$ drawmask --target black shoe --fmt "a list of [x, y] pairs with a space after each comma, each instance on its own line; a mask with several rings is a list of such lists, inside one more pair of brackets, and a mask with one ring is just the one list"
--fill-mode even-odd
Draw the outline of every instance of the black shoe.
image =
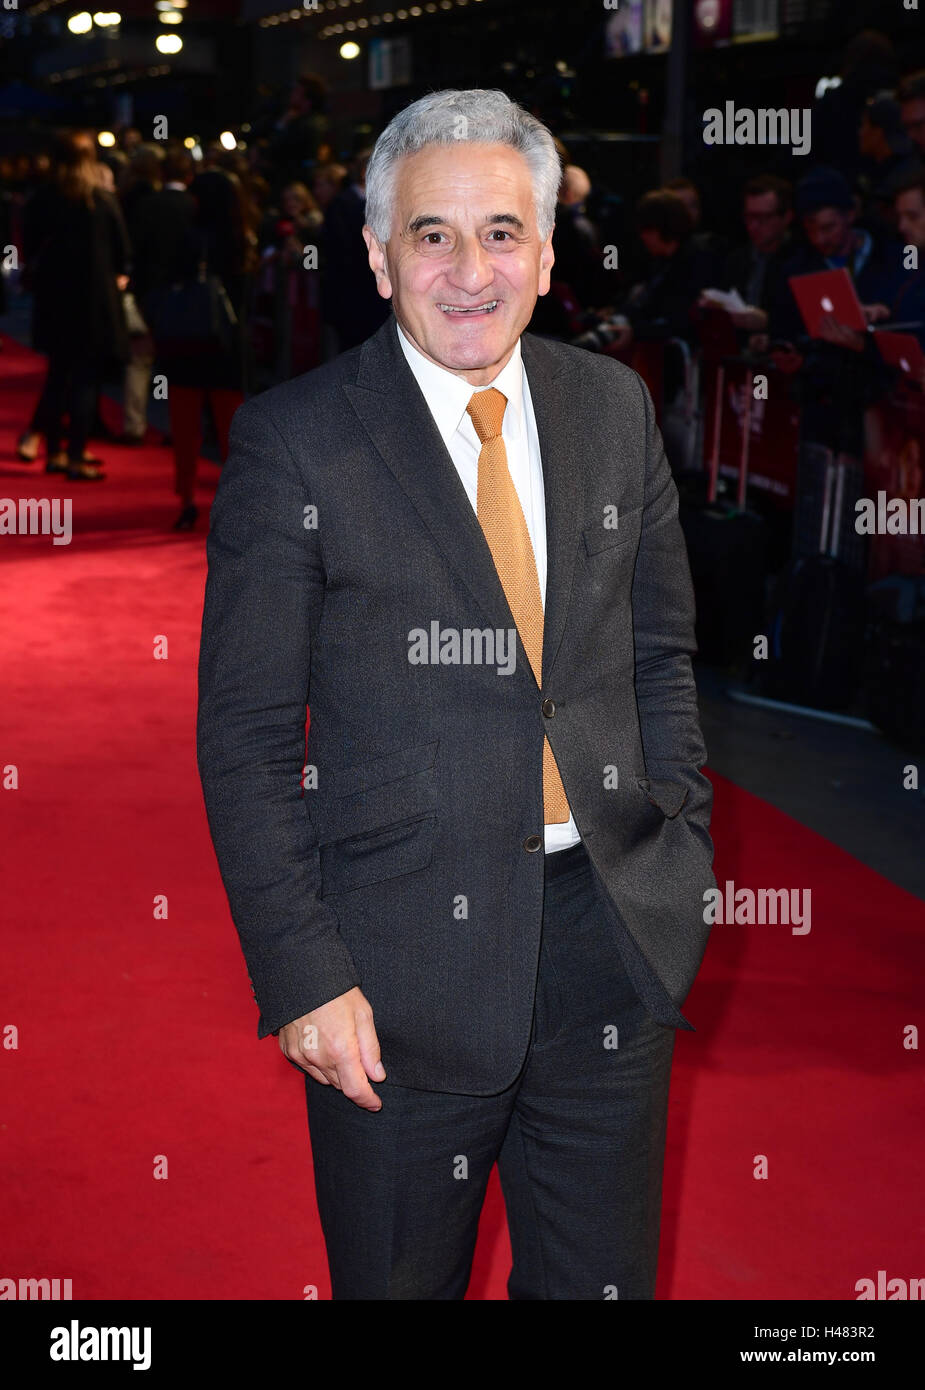
[[183, 531], [193, 529], [198, 518], [198, 507], [194, 504], [189, 504], [183, 508], [179, 516], [173, 525], [172, 529], [176, 531]]
[[106, 475], [99, 466], [99, 460], [91, 459], [69, 461], [66, 472], [69, 479], [76, 480], [96, 481], [105, 479]]
[[[17, 458], [23, 462], [28, 463], [35, 462], [38, 456], [40, 447], [40, 437], [37, 432], [34, 434], [30, 431], [26, 431], [19, 438], [17, 445]], [[34, 440], [35, 446], [33, 450], [29, 451], [25, 446], [29, 440]]]

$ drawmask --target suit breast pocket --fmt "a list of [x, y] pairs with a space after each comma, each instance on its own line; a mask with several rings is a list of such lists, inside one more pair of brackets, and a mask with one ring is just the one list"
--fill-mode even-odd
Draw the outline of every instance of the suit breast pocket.
[[359, 765], [341, 769], [320, 770], [318, 790], [305, 794], [317, 798], [307, 804], [318, 838], [323, 893], [344, 892], [422, 869], [431, 863], [436, 823], [436, 798], [433, 769], [439, 740], [410, 746]]

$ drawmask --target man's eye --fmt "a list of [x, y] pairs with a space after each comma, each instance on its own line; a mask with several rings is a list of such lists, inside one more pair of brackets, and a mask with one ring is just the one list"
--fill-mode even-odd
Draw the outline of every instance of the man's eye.
[[498, 236], [510, 238], [511, 234], [503, 229], [492, 229], [489, 234], [492, 237]]
[[430, 241], [430, 238], [442, 236], [444, 234], [437, 232], [426, 233], [424, 240], [430, 244], [436, 244]]

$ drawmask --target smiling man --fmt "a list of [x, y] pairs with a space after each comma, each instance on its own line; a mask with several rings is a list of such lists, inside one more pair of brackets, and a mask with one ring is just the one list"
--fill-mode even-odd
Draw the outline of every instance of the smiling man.
[[[241, 407], [212, 510], [201, 652], [198, 759], [213, 842], [260, 1012], [258, 1037], [276, 1034], [285, 1057], [304, 1072], [318, 1205], [335, 1299], [463, 1299], [490, 1169], [498, 1162], [513, 1250], [510, 1299], [654, 1298], [669, 1077], [675, 1030], [692, 1027], [680, 1011], [705, 951], [704, 892], [713, 887], [710, 800], [691, 669], [693, 600], [674, 487], [645, 386], [619, 362], [525, 334], [538, 295], [548, 292], [560, 164], [549, 130], [498, 91], [434, 92], [398, 114], [379, 138], [367, 170], [366, 245], [377, 288], [395, 312], [360, 348]], [[466, 658], [470, 634], [514, 640], [513, 668]], [[438, 634], [425, 661], [410, 658], [420, 632]]]

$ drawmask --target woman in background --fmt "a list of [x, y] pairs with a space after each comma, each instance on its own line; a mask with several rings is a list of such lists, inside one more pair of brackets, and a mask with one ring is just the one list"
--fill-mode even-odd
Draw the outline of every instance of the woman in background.
[[[105, 477], [98, 460], [85, 453], [100, 382], [128, 356], [128, 341], [120, 293], [127, 283], [129, 244], [117, 198], [102, 187], [94, 137], [87, 131], [65, 133], [57, 142], [52, 180], [38, 189], [24, 211], [24, 256], [33, 292], [33, 347], [48, 355], [47, 378], [35, 417], [46, 436], [47, 454], [46, 471], [65, 473], [74, 480], [99, 480]], [[67, 450], [62, 450], [64, 415], [68, 415]]]
[[249, 274], [256, 263], [256, 239], [252, 231], [241, 184], [236, 175], [217, 168], [198, 174], [188, 189], [197, 204], [194, 223], [179, 254], [174, 279], [188, 285], [196, 280], [203, 261], [206, 275], [217, 279], [229, 300], [236, 322], [224, 338], [206, 346], [192, 335], [185, 340], [174, 324], [169, 344], [158, 340], [154, 314], [151, 318], [157, 353], [156, 369], [167, 377], [171, 433], [175, 463], [175, 489], [182, 507], [173, 529], [193, 529], [199, 514], [194, 499], [197, 461], [202, 441], [202, 409], [209, 403], [223, 461], [227, 456], [231, 417], [243, 400], [245, 339], [242, 328]]

